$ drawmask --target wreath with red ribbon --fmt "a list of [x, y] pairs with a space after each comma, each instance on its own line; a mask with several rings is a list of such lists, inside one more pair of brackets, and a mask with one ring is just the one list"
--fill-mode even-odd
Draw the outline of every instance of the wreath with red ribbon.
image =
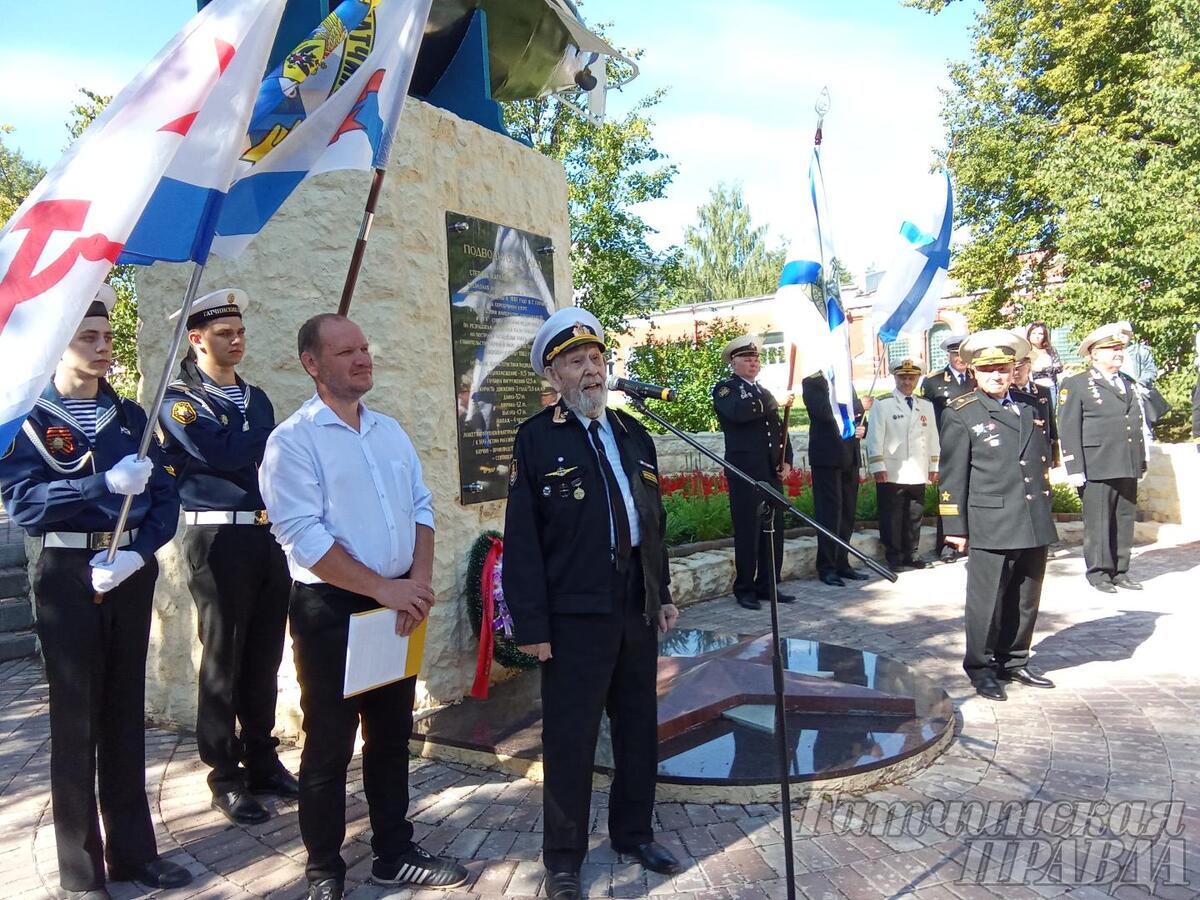
[[502, 579], [503, 537], [498, 531], [486, 531], [476, 540], [469, 554], [466, 591], [466, 598], [472, 628], [479, 641], [476, 673], [471, 692], [472, 697], [483, 698], [487, 696], [493, 659], [508, 668], [530, 669], [536, 667], [537, 659], [519, 650], [512, 638], [512, 619], [503, 595]]

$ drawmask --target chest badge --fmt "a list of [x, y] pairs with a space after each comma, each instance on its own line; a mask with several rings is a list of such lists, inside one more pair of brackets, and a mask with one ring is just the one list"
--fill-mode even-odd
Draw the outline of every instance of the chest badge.
[[187, 401], [177, 401], [172, 405], [171, 412], [172, 419], [185, 426], [190, 424], [197, 419], [197, 414], [193, 405]]
[[576, 487], [573, 493], [573, 496], [575, 500], [579, 501], [584, 499], [586, 495], [585, 490], [581, 487]]
[[564, 467], [560, 465], [557, 470], [547, 473], [545, 477], [561, 478], [577, 470], [578, 467]]
[[48, 449], [56, 455], [72, 455], [75, 451], [74, 435], [69, 428], [61, 426], [52, 426], [47, 428], [45, 435], [45, 443]]
[[226, 426], [229, 424], [229, 420], [228, 415], [222, 414], [220, 418], [221, 424]]

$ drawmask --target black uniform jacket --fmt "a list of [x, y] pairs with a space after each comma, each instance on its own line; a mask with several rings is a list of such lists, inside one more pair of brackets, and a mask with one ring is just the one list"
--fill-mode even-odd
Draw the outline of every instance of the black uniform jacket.
[[1064, 379], [1059, 388], [1058, 425], [1063, 464], [1069, 474], [1084, 474], [1090, 481], [1140, 477], [1146, 469], [1142, 411], [1133, 379], [1119, 372], [1126, 389], [1123, 397], [1112, 384], [1093, 369]]
[[922, 396], [933, 403], [937, 423], [940, 429], [943, 413], [950, 402], [958, 397], [972, 392], [976, 387], [975, 379], [968, 372], [965, 384], [960, 385], [952, 368], [948, 366], [937, 373], [929, 375], [924, 381], [922, 388]]
[[[97, 396], [97, 426], [95, 444], [91, 444], [80, 425], [61, 404], [61, 397], [52, 383], [45, 390], [0, 461], [0, 484], [4, 506], [12, 520], [35, 538], [49, 531], [80, 532], [110, 532], [116, 525], [124, 497], [109, 491], [103, 473], [124, 457], [136, 452], [147, 420], [143, 410], [130, 400], [121, 400], [119, 405], [104, 391]], [[175, 534], [178, 525], [179, 505], [173, 478], [165, 471], [157, 444], [152, 444], [150, 456], [155, 466], [145, 491], [133, 498], [126, 528], [138, 530], [137, 538], [126, 548], [138, 552], [146, 561]]]
[[1052, 516], [1051, 488], [1049, 480], [1050, 450], [1045, 433], [1033, 423], [1038, 410], [1014, 395], [1023, 412], [1019, 417], [979, 390], [952, 400], [943, 416], [939, 478], [939, 509], [946, 534], [967, 536], [971, 545], [982, 549], [1003, 550], [1032, 548], [1051, 544], [1057, 537]]
[[782, 446], [785, 461], [790, 464], [794, 459], [790, 440], [786, 441], [778, 403], [770, 391], [760, 385], [751, 385], [739, 376], [732, 376], [714, 385], [712, 392], [713, 403], [725, 441], [725, 458], [733, 465], [760, 480], [774, 478]]
[[[606, 614], [613, 609], [613, 568], [610, 538], [610, 512], [603, 473], [588, 434], [578, 418], [560, 402], [530, 417], [518, 429], [510, 475], [504, 534], [503, 591], [514, 621], [514, 640], [520, 645], [549, 642], [551, 614]], [[647, 616], [654, 617], [662, 604], [671, 603], [665, 535], [666, 517], [661, 500], [655, 444], [646, 430], [635, 418], [613, 409], [607, 411], [620, 450], [621, 462], [637, 508]]]
[[265, 508], [258, 486], [258, 468], [262, 460], [267, 439], [275, 425], [273, 407], [263, 390], [237, 379], [246, 397], [245, 416], [235, 402], [225, 395], [203, 372], [204, 390], [200, 391], [180, 380], [169, 385], [157, 418], [164, 435], [163, 447], [168, 461], [176, 471], [179, 495], [184, 509], [190, 511], [253, 511]]
[[1052, 452], [1052, 466], [1058, 466], [1060, 460], [1058, 442], [1057, 416], [1051, 401], [1050, 390], [1043, 385], [1031, 381], [1023, 388], [1012, 388], [1009, 393], [1021, 402], [1034, 405], [1037, 410], [1035, 424], [1045, 432]]
[[[828, 381], [824, 375], [818, 374], [802, 379], [802, 398], [810, 419], [808, 455], [810, 466], [820, 466], [846, 468], [860, 465], [860, 442], [858, 438], [842, 438], [840, 422], [834, 416], [830, 401]], [[858, 395], [853, 393], [853, 411], [856, 424], [862, 422], [864, 411]]]

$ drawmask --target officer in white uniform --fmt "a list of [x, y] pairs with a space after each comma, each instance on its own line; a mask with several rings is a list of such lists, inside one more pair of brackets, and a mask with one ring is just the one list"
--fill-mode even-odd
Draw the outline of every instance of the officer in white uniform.
[[926, 564], [917, 557], [926, 483], [936, 481], [940, 448], [935, 412], [932, 402], [913, 394], [923, 370], [909, 358], [891, 370], [897, 385], [892, 394], [878, 400], [872, 413], [872, 425], [866, 436], [869, 473], [875, 478], [878, 503], [880, 536], [885, 548], [886, 560], [890, 568], [924, 568]]

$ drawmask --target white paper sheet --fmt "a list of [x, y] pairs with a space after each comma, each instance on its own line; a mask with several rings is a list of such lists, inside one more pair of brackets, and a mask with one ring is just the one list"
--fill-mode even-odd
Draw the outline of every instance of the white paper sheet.
[[395, 632], [396, 614], [394, 610], [384, 608], [356, 614], [350, 617], [343, 691], [343, 697], [349, 697], [415, 675], [419, 671], [422, 659], [426, 626], [425, 621], [409, 636], [401, 636]]

